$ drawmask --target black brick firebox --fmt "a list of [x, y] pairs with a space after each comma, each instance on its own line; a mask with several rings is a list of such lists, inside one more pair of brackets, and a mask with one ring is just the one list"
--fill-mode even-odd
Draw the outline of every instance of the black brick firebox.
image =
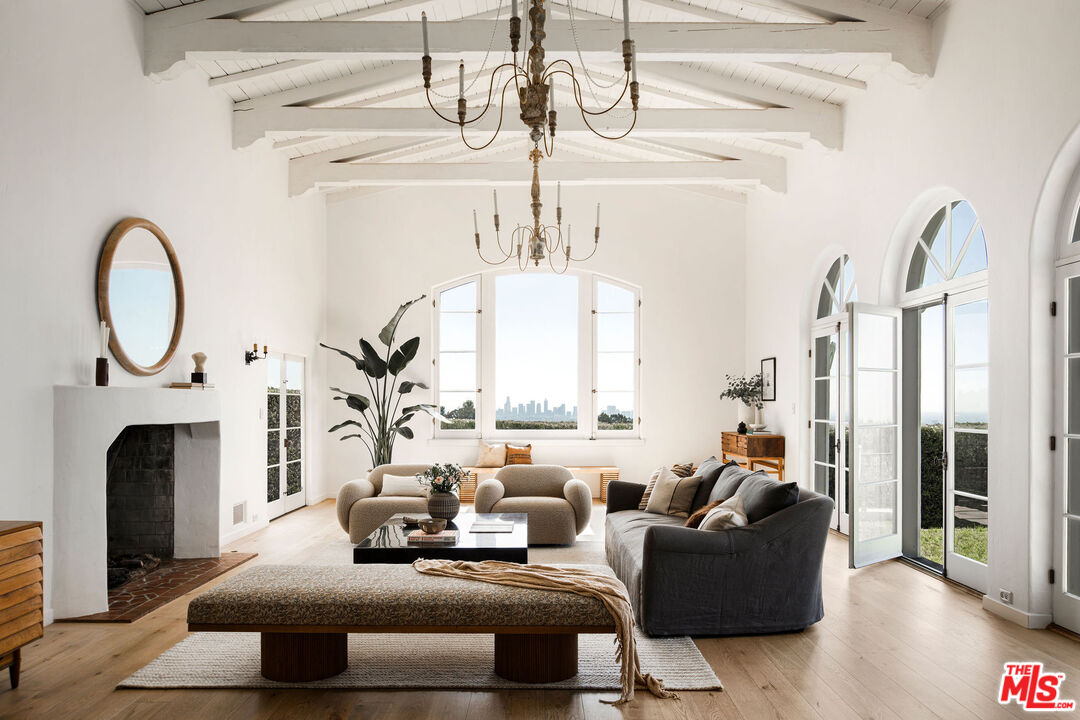
[[[174, 427], [170, 425], [138, 425], [125, 428], [109, 448], [107, 455], [107, 532], [109, 564], [113, 569], [116, 565], [142, 567], [131, 559], [150, 556], [155, 560], [172, 558], [174, 549]], [[111, 568], [109, 586], [115, 586], [128, 578], [126, 572], [121, 579]]]

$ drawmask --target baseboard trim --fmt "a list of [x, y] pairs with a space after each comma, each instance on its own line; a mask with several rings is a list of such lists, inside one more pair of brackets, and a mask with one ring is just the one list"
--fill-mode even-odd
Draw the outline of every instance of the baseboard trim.
[[224, 547], [260, 529], [267, 527], [269, 523], [266, 519], [256, 523], [251, 523], [223, 535], [220, 540], [220, 545], [224, 550]]
[[1005, 604], [985, 594], [982, 599], [982, 605], [983, 609], [1016, 624], [1029, 629], [1045, 629], [1052, 621], [1052, 615], [1045, 613], [1030, 613]]

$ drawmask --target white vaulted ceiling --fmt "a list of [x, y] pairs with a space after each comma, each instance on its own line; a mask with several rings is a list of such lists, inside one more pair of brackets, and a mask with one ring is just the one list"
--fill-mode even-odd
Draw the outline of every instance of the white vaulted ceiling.
[[[457, 58], [465, 58], [470, 115], [486, 100], [490, 70], [509, 57], [509, 0], [395, 0], [372, 4], [358, 0], [135, 0], [146, 13], [144, 71], [164, 80], [192, 66], [207, 75], [209, 85], [234, 100], [234, 146], [241, 147], [262, 140], [290, 156], [290, 192], [418, 185], [526, 183], [529, 141], [510, 92], [502, 134], [487, 150], [473, 151], [463, 146], [457, 126], [441, 121], [427, 106], [420, 74], [420, 12], [428, 12], [434, 62], [432, 83], [438, 105], [453, 116]], [[737, 199], [756, 187], [785, 191], [785, 160], [809, 141], [842, 148], [842, 105], [885, 68], [902, 81], [919, 82], [933, 74], [929, 19], [945, 0], [630, 0], [630, 17], [640, 65], [641, 107], [635, 132], [619, 143], [597, 138], [585, 130], [567, 87], [561, 94], [556, 156], [545, 161], [546, 178], [581, 184], [654, 183], [683, 186]], [[585, 102], [593, 107], [616, 98], [605, 86], [621, 79], [621, 0], [553, 0], [548, 0], [547, 58], [565, 57], [579, 66], [578, 50], [583, 53], [593, 82], [583, 81]], [[600, 120], [602, 129], [626, 128], [630, 111], [621, 107]], [[489, 134], [478, 130], [466, 133], [482, 142]]]

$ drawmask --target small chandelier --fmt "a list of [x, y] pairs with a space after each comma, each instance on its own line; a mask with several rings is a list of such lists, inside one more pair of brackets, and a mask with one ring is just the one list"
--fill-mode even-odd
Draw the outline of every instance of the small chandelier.
[[[519, 270], [525, 270], [531, 260], [536, 268], [546, 258], [553, 272], [560, 274], [565, 272], [571, 261], [580, 262], [590, 259], [597, 251], [600, 231], [600, 204], [597, 204], [593, 249], [584, 257], [572, 257], [571, 228], [569, 224], [564, 238], [562, 230], [561, 182], [557, 186], [556, 225], [543, 225], [540, 219], [542, 205], [540, 198], [539, 162], [543, 155], [537, 146], [529, 152], [533, 167], [531, 190], [533, 225], [517, 225], [511, 234], [509, 249], [504, 249], [499, 238], [500, 224], [497, 200], [497, 191], [493, 189], [494, 215], [494, 224], [499, 255], [493, 260], [486, 259], [482, 251], [476, 210], [473, 211], [475, 243], [477, 252], [481, 260], [490, 265], [499, 265], [516, 258]], [[556, 255], [562, 260], [561, 269], [555, 262]]]
[[[630, 35], [627, 0], [622, 2], [624, 34], [622, 50], [625, 77], [619, 97], [609, 107], [591, 110], [584, 106], [582, 89], [571, 63], [563, 58], [546, 65], [544, 48], [546, 12], [543, 0], [529, 0], [530, 50], [518, 60], [521, 31], [517, 0], [512, 0], [509, 33], [513, 62], [504, 62], [493, 69], [485, 106], [470, 119], [465, 98], [464, 61], [459, 66], [457, 120], [445, 115], [436, 108], [431, 96], [432, 59], [430, 55], [426, 12], [421, 17], [424, 51], [422, 59], [422, 73], [428, 104], [441, 119], [459, 126], [463, 142], [471, 149], [480, 150], [490, 145], [500, 133], [506, 108], [505, 94], [511, 82], [516, 86], [520, 109], [520, 118], [530, 130], [529, 136], [536, 148], [543, 141], [545, 153], [550, 157], [553, 152], [557, 118], [554, 100], [555, 75], [563, 74], [570, 78], [574, 103], [580, 111], [586, 127], [599, 137], [616, 140], [628, 135], [636, 124], [639, 96], [635, 48]], [[498, 93], [500, 107], [498, 124], [491, 138], [481, 145], [473, 146], [465, 136], [465, 127], [481, 120], [491, 108], [496, 89], [496, 81], [503, 69], [511, 69], [512, 75], [502, 85]], [[628, 129], [617, 135], [606, 135], [592, 126], [589, 118], [606, 114], [616, 108], [624, 99], [629, 89], [633, 118]], [[588, 79], [588, 70], [582, 64], [582, 70]], [[575, 22], [570, 7], [571, 26]], [[577, 45], [576, 30], [574, 40]]]

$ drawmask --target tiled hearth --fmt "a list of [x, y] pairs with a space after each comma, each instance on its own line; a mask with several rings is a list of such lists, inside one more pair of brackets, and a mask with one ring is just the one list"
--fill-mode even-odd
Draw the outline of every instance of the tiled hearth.
[[109, 611], [68, 619], [73, 622], [132, 622], [245, 562], [257, 556], [256, 553], [225, 552], [218, 558], [196, 559], [167, 559], [158, 567], [144, 575], [109, 591]]

